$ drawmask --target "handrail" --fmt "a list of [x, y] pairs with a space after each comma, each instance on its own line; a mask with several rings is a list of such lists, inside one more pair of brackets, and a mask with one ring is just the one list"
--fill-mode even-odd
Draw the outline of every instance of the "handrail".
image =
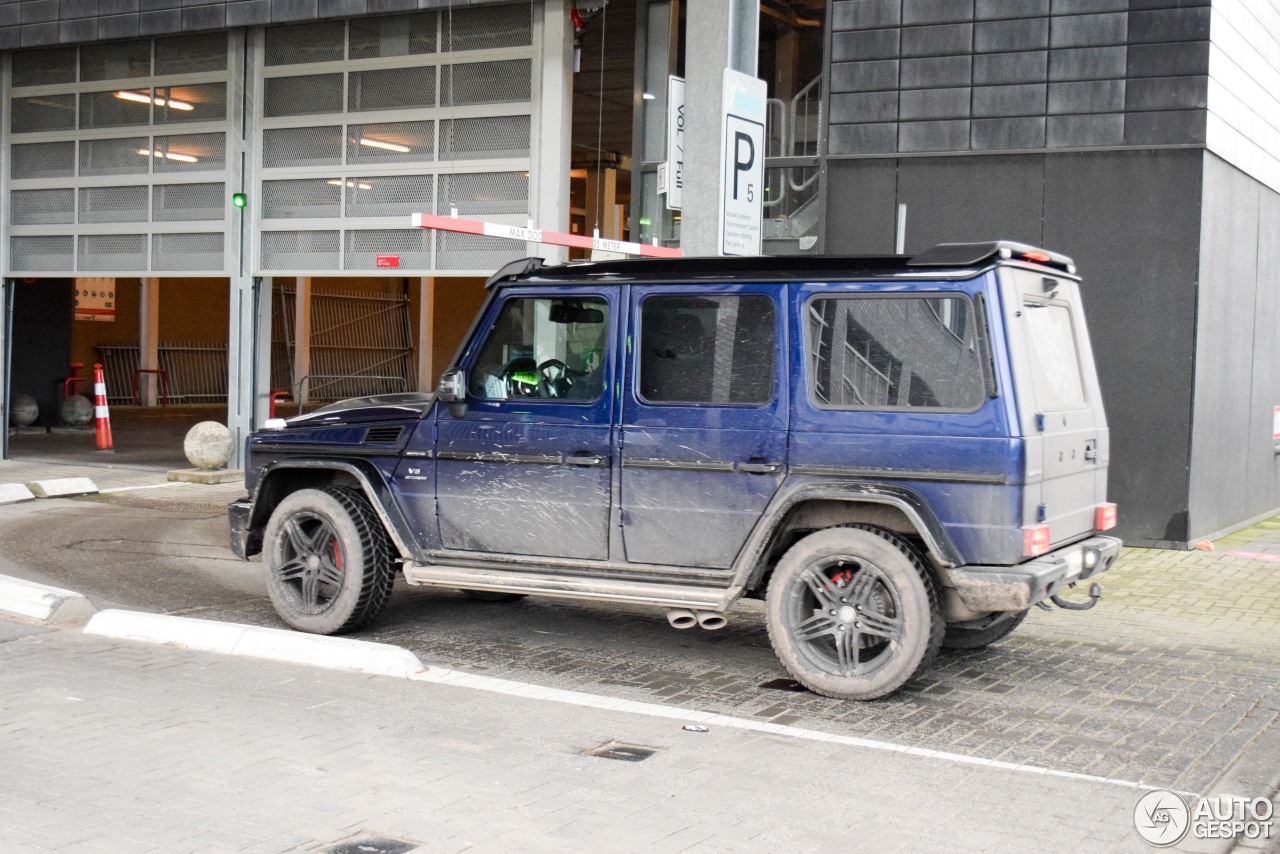
[[[799, 109], [802, 102], [805, 106], [804, 114], [807, 119], [809, 113], [808, 104], [811, 102], [816, 103], [816, 112], [817, 126], [811, 140], [807, 133], [803, 141], [806, 145], [811, 142], [816, 144], [820, 135], [822, 108], [822, 90], [823, 76], [819, 74], [792, 97], [790, 105], [790, 135], [793, 147], [799, 139], [799, 135], [796, 131], [799, 119]], [[791, 148], [791, 153], [796, 153]], [[817, 155], [816, 149], [813, 154]]]

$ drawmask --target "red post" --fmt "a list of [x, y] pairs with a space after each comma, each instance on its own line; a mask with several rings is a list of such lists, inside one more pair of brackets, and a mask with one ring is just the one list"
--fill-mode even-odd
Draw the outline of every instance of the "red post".
[[94, 364], [94, 386], [95, 426], [97, 449], [101, 451], [113, 450], [113, 443], [106, 397], [106, 389], [103, 368], [101, 364]]

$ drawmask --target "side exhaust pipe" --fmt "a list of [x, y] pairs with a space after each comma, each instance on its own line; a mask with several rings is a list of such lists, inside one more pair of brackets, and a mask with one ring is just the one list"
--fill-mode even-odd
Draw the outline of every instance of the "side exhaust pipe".
[[709, 631], [714, 631], [722, 628], [727, 625], [727, 616], [721, 612], [709, 611], [698, 611], [696, 614], [697, 623], [702, 628]]
[[699, 620], [692, 610], [678, 608], [668, 610], [666, 615], [669, 622], [672, 627], [679, 630], [685, 630], [693, 627], [698, 624]]

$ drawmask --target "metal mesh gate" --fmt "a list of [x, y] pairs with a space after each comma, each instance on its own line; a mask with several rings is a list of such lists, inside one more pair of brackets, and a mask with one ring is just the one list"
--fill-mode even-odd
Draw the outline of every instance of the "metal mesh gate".
[[[227, 359], [227, 346], [225, 342], [161, 342], [158, 349], [159, 367], [166, 372], [169, 403], [225, 403], [227, 399], [228, 368]], [[140, 348], [136, 345], [103, 344], [96, 347], [99, 361], [103, 364], [108, 403], [119, 405], [133, 403], [133, 384], [136, 372], [140, 366]]]
[[311, 298], [310, 370], [306, 376], [294, 375], [296, 292], [291, 286], [278, 286], [273, 290], [272, 389], [289, 389], [295, 400], [304, 391], [311, 403], [323, 403], [358, 396], [409, 391], [416, 386], [415, 366], [408, 295], [312, 290]]

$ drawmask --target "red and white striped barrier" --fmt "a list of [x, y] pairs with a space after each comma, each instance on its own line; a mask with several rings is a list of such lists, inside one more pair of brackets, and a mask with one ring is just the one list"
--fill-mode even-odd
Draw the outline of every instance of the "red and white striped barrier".
[[103, 368], [102, 364], [94, 364], [94, 373], [95, 432], [98, 451], [113, 450], [113, 443], [106, 397], [106, 389]]
[[681, 249], [565, 233], [424, 213], [414, 213], [412, 217], [412, 226], [461, 233], [503, 238], [527, 242], [613, 252], [644, 257], [672, 258], [684, 256]]

